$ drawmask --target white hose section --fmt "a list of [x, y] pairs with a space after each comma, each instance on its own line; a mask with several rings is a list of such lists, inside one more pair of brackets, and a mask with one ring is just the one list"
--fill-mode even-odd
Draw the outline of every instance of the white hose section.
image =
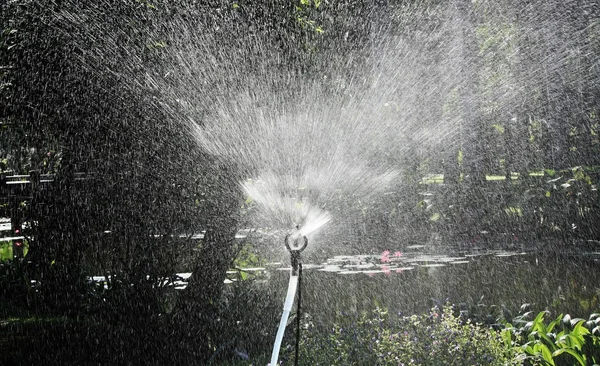
[[291, 275], [288, 287], [288, 289], [284, 304], [283, 311], [275, 341], [273, 349], [272, 354], [270, 365], [275, 366], [277, 363], [281, 344], [287, 323], [293, 304], [295, 296], [297, 290], [298, 280], [298, 276]]

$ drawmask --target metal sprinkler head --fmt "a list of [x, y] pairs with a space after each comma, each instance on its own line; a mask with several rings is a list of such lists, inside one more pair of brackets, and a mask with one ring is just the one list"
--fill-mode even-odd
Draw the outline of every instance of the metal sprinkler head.
[[[286, 247], [290, 253], [291, 257], [292, 275], [297, 276], [299, 267], [300, 259], [300, 253], [307, 247], [308, 243], [307, 237], [303, 235], [299, 235], [292, 239], [294, 243], [290, 244], [290, 240], [293, 234], [289, 233], [285, 237], [284, 242]], [[298, 225], [295, 229], [299, 229]]]

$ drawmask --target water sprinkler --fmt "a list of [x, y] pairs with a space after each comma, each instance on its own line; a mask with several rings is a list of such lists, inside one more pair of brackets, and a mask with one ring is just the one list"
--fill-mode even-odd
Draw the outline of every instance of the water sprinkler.
[[[290, 252], [291, 260], [291, 266], [292, 276], [298, 276], [299, 269], [300, 263], [300, 253], [306, 248], [308, 244], [308, 240], [306, 236], [302, 235], [302, 236], [298, 235], [293, 241], [293, 245], [290, 245], [290, 237], [293, 235], [289, 232], [285, 237], [284, 241], [286, 249]], [[298, 225], [296, 228], [299, 229]]]
[[297, 324], [295, 365], [297, 365], [298, 359], [298, 353], [300, 321], [301, 297], [301, 288], [302, 266], [300, 258], [300, 254], [308, 246], [308, 238], [300, 233], [299, 226], [295, 226], [297, 231], [293, 234], [289, 233], [285, 236], [284, 241], [286, 249], [290, 252], [291, 260], [291, 271], [289, 284], [278, 331], [276, 337], [271, 359], [270, 365], [276, 365], [278, 359], [279, 351], [285, 329], [287, 324], [287, 320], [291, 311], [296, 293], [298, 289], [297, 313]]

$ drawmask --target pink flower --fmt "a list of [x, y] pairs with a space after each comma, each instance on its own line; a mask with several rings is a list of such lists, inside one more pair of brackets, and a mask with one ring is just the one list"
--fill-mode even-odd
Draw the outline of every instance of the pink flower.
[[391, 273], [391, 271], [389, 267], [387, 266], [382, 266], [383, 273], [387, 275], [390, 275]]
[[401, 253], [403, 252], [397, 251], [394, 253], [395, 258], [396, 257], [402, 257], [403, 254]]
[[403, 269], [401, 268], [397, 268], [396, 271], [396, 273], [401, 274], [399, 273], [403, 273]]
[[390, 251], [387, 250], [383, 252], [381, 256], [381, 262], [383, 262], [385, 263], [390, 261], [389, 254], [390, 256]]
[[369, 277], [374, 277], [375, 275], [375, 273], [373, 272], [369, 272], [367, 273]]

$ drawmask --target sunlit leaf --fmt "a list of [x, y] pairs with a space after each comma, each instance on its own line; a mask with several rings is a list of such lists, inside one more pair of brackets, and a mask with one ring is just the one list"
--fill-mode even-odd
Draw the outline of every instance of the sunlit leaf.
[[494, 127], [495, 130], [502, 134], [506, 133], [505, 132], [505, 128], [501, 125], [497, 124], [493, 124], [492, 127]]
[[541, 351], [543, 357], [546, 362], [551, 365], [555, 365], [555, 363], [552, 356], [552, 353], [548, 347], [544, 344], [538, 344]]
[[578, 353], [574, 350], [569, 348], [561, 348], [561, 349], [554, 351], [552, 354], [553, 357], [556, 357], [564, 353], [566, 353], [574, 357], [577, 361], [579, 365], [584, 366], [586, 365], [586, 362], [584, 358]]

